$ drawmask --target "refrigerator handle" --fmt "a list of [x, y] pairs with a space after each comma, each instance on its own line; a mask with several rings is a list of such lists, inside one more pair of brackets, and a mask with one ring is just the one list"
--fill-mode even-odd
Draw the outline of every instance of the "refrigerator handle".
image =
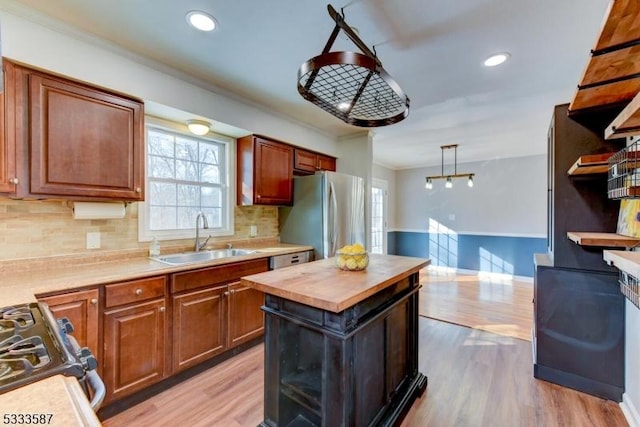
[[337, 205], [337, 201], [333, 182], [330, 182], [329, 185], [330, 213], [329, 218], [330, 222], [329, 226], [331, 231], [330, 241], [331, 247], [329, 256], [334, 256], [336, 251], [336, 238], [337, 230], [336, 232], [337, 223], [336, 225]]

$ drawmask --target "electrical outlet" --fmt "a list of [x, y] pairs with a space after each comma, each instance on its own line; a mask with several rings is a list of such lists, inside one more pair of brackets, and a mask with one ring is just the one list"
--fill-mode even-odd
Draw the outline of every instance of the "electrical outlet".
[[255, 225], [251, 225], [250, 228], [250, 237], [256, 237], [257, 235], [257, 226]]
[[86, 248], [89, 249], [99, 249], [100, 247], [100, 240], [101, 236], [100, 232], [87, 232], [86, 237]]

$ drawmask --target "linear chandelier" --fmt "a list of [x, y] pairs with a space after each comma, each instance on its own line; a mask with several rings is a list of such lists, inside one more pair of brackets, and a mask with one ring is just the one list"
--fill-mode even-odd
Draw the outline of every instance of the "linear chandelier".
[[[468, 177], [467, 185], [472, 188], [474, 184], [473, 178], [475, 174], [473, 173], [463, 173], [459, 174], [457, 171], [457, 150], [458, 144], [442, 145], [441, 148], [441, 175], [433, 176], [429, 176], [425, 177], [425, 189], [433, 189], [433, 180], [446, 179], [445, 188], [453, 188], [452, 178], [461, 178]], [[444, 175], [444, 151], [454, 149], [454, 169], [453, 174]]]

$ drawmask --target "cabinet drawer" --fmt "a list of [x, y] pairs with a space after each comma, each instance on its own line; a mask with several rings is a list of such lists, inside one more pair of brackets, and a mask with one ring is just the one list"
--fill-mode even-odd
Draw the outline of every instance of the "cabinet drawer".
[[218, 266], [191, 271], [176, 273], [172, 275], [171, 286], [171, 292], [175, 293], [207, 286], [229, 282], [244, 276], [258, 273], [268, 271], [268, 259], [260, 259]]
[[165, 296], [166, 276], [161, 276], [152, 278], [131, 281], [115, 284], [105, 286], [105, 307], [110, 307], [143, 301], [154, 298]]

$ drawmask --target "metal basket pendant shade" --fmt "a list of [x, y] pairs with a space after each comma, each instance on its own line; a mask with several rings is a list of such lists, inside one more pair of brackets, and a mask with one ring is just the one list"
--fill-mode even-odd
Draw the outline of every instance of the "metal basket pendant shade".
[[[398, 85], [384, 69], [377, 57], [359, 38], [346, 23], [342, 17], [329, 5], [329, 14], [335, 20], [336, 25], [322, 53], [302, 64], [298, 72], [298, 91], [304, 98], [347, 123], [362, 127], [376, 127], [394, 124], [406, 118], [409, 112], [409, 99]], [[333, 53], [329, 51], [340, 30], [344, 31], [347, 35], [363, 53], [338, 51]]]

